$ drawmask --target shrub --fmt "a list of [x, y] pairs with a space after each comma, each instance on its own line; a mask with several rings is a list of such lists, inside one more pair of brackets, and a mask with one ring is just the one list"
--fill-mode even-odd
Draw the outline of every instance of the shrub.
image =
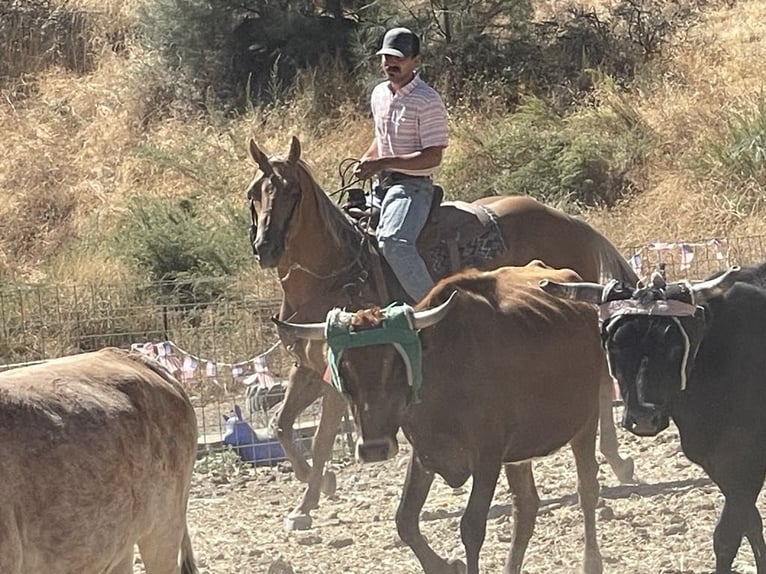
[[222, 207], [214, 208], [209, 202], [203, 207], [198, 200], [193, 198], [176, 201], [164, 199], [136, 198], [129, 206], [117, 236], [112, 240], [118, 254], [129, 259], [147, 272], [151, 280], [168, 282], [167, 288], [173, 291], [179, 302], [184, 303], [201, 300], [210, 301], [223, 292], [223, 285], [197, 279], [234, 276], [252, 262], [247, 236], [248, 223], [245, 215]]
[[0, 47], [0, 78], [16, 78], [26, 74], [34, 74], [55, 63], [71, 70], [81, 73], [88, 71], [93, 65], [93, 54], [90, 50], [93, 30], [88, 16], [85, 12], [69, 9], [65, 6], [57, 6], [48, 0], [34, 0], [26, 2], [15, 0], [0, 0]]
[[766, 97], [762, 93], [751, 109], [728, 112], [726, 120], [727, 129], [721, 140], [709, 141], [701, 155], [694, 163], [699, 177], [705, 179], [713, 179], [720, 186], [727, 190], [740, 208], [752, 209], [756, 204], [762, 202], [766, 185]]
[[[633, 186], [628, 173], [643, 162], [647, 146], [647, 130], [616, 95], [603, 96], [600, 107], [581, 110], [568, 116], [561, 115], [539, 98], [527, 97], [515, 112], [494, 123], [487, 136], [479, 145], [478, 152], [486, 156], [492, 168], [479, 177], [472, 187], [482, 190], [477, 194], [529, 195], [551, 204], [571, 207], [598, 206], [611, 206]], [[468, 190], [468, 197], [478, 196], [473, 190]]]

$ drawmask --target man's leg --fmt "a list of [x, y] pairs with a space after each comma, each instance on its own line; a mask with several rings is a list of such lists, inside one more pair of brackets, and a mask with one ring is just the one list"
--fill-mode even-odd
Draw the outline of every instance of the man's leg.
[[416, 247], [416, 241], [429, 215], [433, 194], [433, 186], [430, 180], [409, 180], [402, 184], [393, 185], [387, 192], [383, 201], [380, 220], [377, 229], [377, 236], [381, 250], [403, 288], [414, 301], [418, 301], [433, 287], [433, 281]]

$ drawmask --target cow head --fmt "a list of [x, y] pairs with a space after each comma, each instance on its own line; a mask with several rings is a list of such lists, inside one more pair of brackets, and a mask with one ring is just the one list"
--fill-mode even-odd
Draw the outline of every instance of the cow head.
[[673, 399], [686, 388], [705, 329], [705, 311], [703, 305], [710, 298], [725, 292], [736, 282], [739, 268], [734, 266], [724, 274], [709, 281], [696, 284], [684, 283], [666, 284], [663, 278], [657, 274], [652, 278], [651, 285], [633, 290], [614, 283], [603, 285], [584, 283], [561, 284], [543, 281], [540, 286], [548, 292], [562, 297], [599, 303], [602, 323], [602, 337], [611, 374], [618, 382], [625, 404], [622, 426], [634, 434], [641, 436], [654, 436], [668, 427]]
[[[341, 390], [351, 405], [357, 433], [356, 456], [362, 462], [377, 462], [392, 458], [398, 451], [396, 435], [413, 396], [412, 374], [402, 351], [394, 344], [372, 344], [345, 348], [337, 359], [337, 369]], [[282, 340], [311, 339], [326, 339], [326, 323], [296, 324], [276, 320]], [[449, 299], [437, 307], [412, 313], [412, 327], [416, 330], [427, 329], [435, 326], [446, 316], [456, 300], [454, 293]], [[379, 328], [381, 320], [370, 310], [357, 311], [353, 320], [358, 330]]]

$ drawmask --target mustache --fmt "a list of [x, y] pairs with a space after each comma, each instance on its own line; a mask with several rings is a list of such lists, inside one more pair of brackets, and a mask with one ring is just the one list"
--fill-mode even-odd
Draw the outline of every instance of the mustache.
[[399, 67], [395, 66], [389, 66], [385, 68], [386, 73], [387, 72], [400, 72], [401, 70]]

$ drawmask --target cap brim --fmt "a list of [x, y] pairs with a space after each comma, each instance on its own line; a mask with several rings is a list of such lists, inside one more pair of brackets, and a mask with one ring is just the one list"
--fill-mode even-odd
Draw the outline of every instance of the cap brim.
[[391, 48], [381, 48], [375, 55], [388, 55], [395, 56], [400, 58], [404, 58], [406, 57], [404, 53], [398, 50]]

